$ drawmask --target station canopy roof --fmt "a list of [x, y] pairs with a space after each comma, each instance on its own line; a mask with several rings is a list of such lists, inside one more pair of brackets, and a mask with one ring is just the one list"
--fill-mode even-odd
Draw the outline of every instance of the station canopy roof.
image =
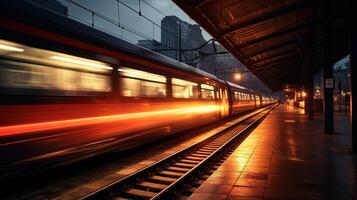
[[[260, 79], [274, 91], [281, 90], [284, 84], [302, 84], [305, 70], [304, 66], [307, 66], [307, 55], [311, 55], [312, 60], [313, 72], [316, 72], [322, 68], [323, 64], [323, 55], [331, 55], [331, 61], [335, 62], [342, 58], [348, 54], [348, 30], [349, 22], [348, 9], [349, 0], [172, 0], [229, 51]], [[324, 42], [331, 41], [331, 54], [324, 53]], [[330, 39], [326, 40], [325, 36], [326, 30], [331, 30]], [[325, 5], [330, 1], [330, 7]]]

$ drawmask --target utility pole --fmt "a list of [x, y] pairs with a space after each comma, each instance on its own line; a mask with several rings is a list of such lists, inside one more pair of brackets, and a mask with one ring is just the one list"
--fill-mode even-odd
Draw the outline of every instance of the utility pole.
[[306, 42], [304, 45], [305, 49], [304, 50], [304, 54], [306, 55], [306, 59], [303, 63], [305, 68], [304, 72], [305, 74], [304, 79], [304, 86], [306, 94], [304, 101], [305, 101], [305, 114], [307, 114], [309, 120], [313, 120], [314, 118], [314, 88], [314, 80], [313, 76], [314, 66], [314, 50], [313, 46], [314, 46], [315, 29], [314, 25], [315, 19], [316, 5], [313, 5], [312, 13], [311, 14], [309, 18], [308, 25], [308, 34], [306, 37]]

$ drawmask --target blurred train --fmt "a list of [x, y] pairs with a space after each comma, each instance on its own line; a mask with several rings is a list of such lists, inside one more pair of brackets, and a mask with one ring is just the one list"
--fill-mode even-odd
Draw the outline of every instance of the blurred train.
[[[38, 167], [51, 166], [92, 156], [107, 151], [128, 149], [160, 138], [213, 122], [274, 103], [274, 99], [264, 96], [235, 84], [221, 80], [210, 74], [119, 39], [68, 18], [30, 4], [19, 1], [15, 3], [8, 2], [0, 7], [0, 172], [0, 177]], [[16, 16], [11, 12], [18, 5]]]

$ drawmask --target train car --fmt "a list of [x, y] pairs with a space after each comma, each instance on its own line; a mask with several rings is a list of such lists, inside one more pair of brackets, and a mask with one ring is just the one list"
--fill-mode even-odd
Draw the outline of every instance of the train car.
[[253, 91], [250, 90], [236, 84], [226, 81], [228, 82], [226, 82], [229, 88], [230, 96], [230, 114], [231, 116], [244, 113], [261, 107], [261, 105], [259, 102], [259, 95]]
[[[29, 169], [32, 171], [38, 167], [46, 167], [75, 161], [109, 151], [118, 151], [130, 148], [164, 137], [213, 122], [266, 105], [264, 101], [260, 103], [260, 96], [256, 93], [232, 83], [225, 82], [210, 74], [124, 41], [63, 16], [54, 13], [23, 1], [13, 2], [9, 1], [0, 7], [0, 103], [0, 178]], [[19, 12], [16, 16], [8, 12], [15, 9]], [[40, 16], [46, 16], [45, 20]]]

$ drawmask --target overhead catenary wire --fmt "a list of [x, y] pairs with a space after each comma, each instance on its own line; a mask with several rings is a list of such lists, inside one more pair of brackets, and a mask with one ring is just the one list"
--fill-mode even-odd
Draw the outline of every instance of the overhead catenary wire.
[[[99, 27], [94, 23], [95, 17], [98, 17], [108, 22], [113, 25], [131, 33], [144, 39], [151, 40], [155, 40], [154, 38], [147, 35], [130, 27], [123, 24], [120, 21], [119, 5], [121, 4], [123, 5], [133, 12], [138, 13], [136, 10], [119, 0], [114, 0], [117, 2], [118, 10], [118, 21], [112, 19], [104, 15], [94, 11], [83, 5], [73, 0], [61, 0], [68, 3], [69, 3], [78, 7], [82, 9], [91, 14], [91, 22], [87, 22], [80, 18], [69, 14], [70, 17], [76, 20], [89, 25], [93, 27], [98, 28], [115, 36], [123, 38], [135, 44], [136, 42], [124, 37], [121, 30], [121, 36], [112, 32]], [[142, 17], [151, 23], [155, 26], [157, 26], [161, 29], [162, 29], [160, 25], [156, 23], [155, 22], [144, 15], [140, 15]]]
[[[101, 14], [94, 11], [72, 0], [63, 0], [77, 6], [83, 9], [92, 14], [94, 14], [94, 16], [99, 16], [97, 17], [101, 18], [106, 21], [118, 27], [126, 30], [140, 37], [147, 39], [151, 39], [152, 38], [136, 30], [122, 24], [121, 23], [114, 20]], [[74, 17], [76, 16], [70, 16], [77, 19], [78, 20], [79, 18]], [[93, 21], [92, 23], [93, 27], [95, 25]], [[97, 27], [95, 28], [99, 28], [101, 27]], [[82, 19], [81, 21], [83, 21]], [[106, 29], [105, 31], [107, 31]]]
[[[154, 27], [156, 26], [163, 31], [167, 33], [172, 37], [175, 37], [170, 31], [166, 30], [158, 24], [142, 13], [141, 2], [145, 3], [147, 5], [151, 8], [165, 17], [169, 17], [167, 15], [145, 0], [138, 0], [139, 4], [139, 10], [137, 10], [121, 0], [113, 0], [117, 3], [118, 9], [118, 21], [112, 19], [108, 17], [94, 11], [80, 4], [73, 0], [63, 0], [79, 7], [83, 9], [92, 14], [93, 17], [91, 25], [102, 30], [104, 29], [100, 27], [94, 25], [94, 15], [120, 28], [140, 37], [144, 39], [151, 40], [155, 41], [154, 34]], [[153, 38], [141, 32], [124, 25], [121, 22], [119, 5], [122, 5], [139, 16], [142, 17], [149, 22], [153, 24]], [[195, 65], [204, 59], [204, 57], [212, 55], [216, 55], [216, 53], [208, 53], [200, 51], [199, 50], [205, 46], [210, 42], [214, 43], [214, 39], [211, 39], [197, 47], [193, 47], [189, 44], [192, 48], [182, 49], [179, 53], [183, 54], [186, 63], [190, 64]], [[186, 53], [189, 51], [198, 51], [198, 54], [193, 59], [188, 59]], [[170, 48], [165, 49], [161, 48], [153, 51], [177, 51], [180, 49]], [[121, 30], [121, 36], [111, 32], [109, 33], [124, 39], [123, 34]], [[125, 39], [133, 43], [135, 42], [125, 37]], [[218, 61], [220, 63], [225, 66], [227, 66], [224, 62]], [[224, 54], [227, 52], [218, 52], [217, 54]], [[179, 25], [179, 28], [184, 28], [183, 26]], [[165, 46], [161, 42], [161, 47]], [[108, 30], [103, 30], [108, 32]], [[215, 46], [213, 44], [213, 49]], [[74, 18], [76, 17], [70, 16]], [[171, 20], [170, 18], [167, 19]]]
[[[147, 5], [153, 9], [158, 12], [165, 17], [168, 17], [168, 15], [167, 15], [155, 7], [151, 4], [144, 0], [138, 0], [139, 6], [139, 10], [137, 10], [126, 3], [120, 0], [114, 0], [116, 1], [124, 6], [130, 10], [135, 13], [139, 16], [144, 18], [144, 19], [148, 21], [159, 28], [166, 33], [168, 33], [171, 37], [175, 38], [175, 35], [174, 35], [169, 31], [165, 29], [159, 24], [155, 22], [151, 19], [145, 15], [143, 13], [141, 9], [141, 1], [145, 3]], [[186, 45], [193, 46], [189, 43], [186, 43]], [[180, 28], [184, 28], [180, 25], [179, 24]], [[150, 38], [153, 40], [155, 40], [155, 38]]]

